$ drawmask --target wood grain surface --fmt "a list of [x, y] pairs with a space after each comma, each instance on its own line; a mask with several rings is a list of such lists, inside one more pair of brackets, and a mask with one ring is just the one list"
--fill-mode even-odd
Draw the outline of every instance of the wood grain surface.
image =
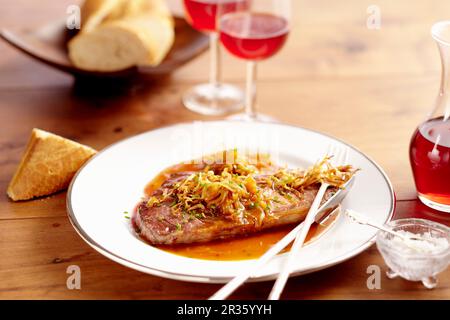
[[[37, 63], [0, 41], [0, 299], [204, 299], [218, 289], [219, 285], [201, 285], [169, 280], [143, 274], [121, 266], [103, 257], [83, 242], [70, 225], [65, 211], [65, 192], [33, 201], [14, 203], [7, 199], [5, 192], [32, 128], [39, 127], [100, 149], [123, 138], [169, 124], [205, 118], [189, 112], [181, 105], [180, 96], [189, 87], [207, 79], [209, 63], [207, 53], [167, 77], [151, 82], [136, 79], [126, 82], [105, 82], [76, 79]], [[373, 2], [365, 0], [294, 0], [293, 31], [286, 46], [276, 57], [261, 64], [259, 72], [259, 91], [258, 102], [260, 111], [285, 122], [325, 132], [347, 141], [368, 154], [384, 168], [394, 184], [397, 197], [396, 217], [424, 217], [450, 225], [450, 216], [429, 209], [419, 203], [416, 197], [407, 154], [410, 137], [433, 103], [439, 85], [440, 65], [437, 49], [429, 34], [430, 27], [436, 21], [448, 18], [450, 2], [443, 0], [416, 1], [398, 0], [378, 0], [377, 4], [381, 11], [381, 29], [373, 30], [366, 28], [367, 9]], [[383, 272], [387, 269], [374, 245], [362, 254], [337, 266], [312, 274], [291, 279], [283, 295], [287, 299], [450, 299], [450, 269], [439, 275], [440, 285], [436, 290], [426, 290], [420, 283], [411, 283], [400, 279], [388, 280], [383, 274], [380, 290], [369, 290], [366, 285], [368, 266], [379, 265]], [[54, 1], [0, 0], [0, 27], [31, 28], [65, 17], [69, 0]], [[242, 85], [244, 78], [244, 63], [224, 54], [224, 77], [226, 81]], [[273, 282], [247, 284], [232, 296], [239, 299], [265, 299]], [[70, 265], [79, 265], [82, 271], [82, 290], [68, 290], [66, 268]]]

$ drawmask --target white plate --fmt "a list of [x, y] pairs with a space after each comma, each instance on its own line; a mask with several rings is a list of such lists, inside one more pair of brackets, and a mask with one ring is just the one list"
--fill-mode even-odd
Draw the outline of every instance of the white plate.
[[[270, 152], [279, 163], [295, 167], [307, 167], [323, 156], [330, 144], [349, 148], [349, 163], [360, 169], [353, 188], [343, 203], [343, 208], [351, 208], [369, 215], [378, 223], [389, 221], [394, 211], [394, 195], [392, 187], [386, 175], [378, 165], [358, 150], [338, 140], [323, 134], [302, 128], [282, 124], [215, 121], [181, 124], [163, 128], [138, 135], [119, 142], [101, 151], [82, 168], [73, 180], [67, 196], [67, 206], [69, 217], [75, 229], [88, 244], [105, 256], [125, 266], [150, 274], [180, 280], [198, 282], [223, 283], [251, 264], [253, 260], [224, 262], [185, 258], [154, 248], [140, 240], [132, 231], [129, 220], [124, 218], [124, 211], [132, 212], [142, 196], [145, 185], [161, 171], [171, 165], [217, 151], [237, 147], [242, 149], [250, 145], [251, 151]], [[355, 256], [373, 244], [376, 230], [350, 222], [342, 214], [333, 227], [319, 239], [302, 249], [296, 262], [294, 275], [312, 272], [334, 265]], [[261, 281], [275, 278], [284, 255], [280, 255], [256, 273], [252, 281]]]

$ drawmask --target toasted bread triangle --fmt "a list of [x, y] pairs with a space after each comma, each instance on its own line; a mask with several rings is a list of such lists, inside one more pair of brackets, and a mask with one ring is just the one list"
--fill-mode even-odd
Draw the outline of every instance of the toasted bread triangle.
[[80, 167], [93, 155], [97, 152], [94, 149], [45, 131], [34, 128], [25, 151], [20, 163], [7, 189], [7, 193], [10, 198], [15, 201], [31, 199], [37, 197], [48, 195], [67, 188], [71, 180]]

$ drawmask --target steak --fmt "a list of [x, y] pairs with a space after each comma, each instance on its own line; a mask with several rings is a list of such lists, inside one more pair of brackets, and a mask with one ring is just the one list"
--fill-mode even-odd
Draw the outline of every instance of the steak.
[[[245, 209], [249, 213], [244, 220], [237, 221], [217, 212], [213, 212], [206, 215], [197, 216], [185, 213], [175, 212], [173, 204], [176, 200], [170, 197], [156, 206], [149, 206], [147, 198], [138, 204], [132, 220], [137, 233], [151, 244], [166, 245], [178, 244], [199, 243], [245, 235], [280, 226], [297, 223], [303, 221], [320, 187], [319, 183], [307, 187], [300, 192], [295, 191], [289, 192], [278, 190], [257, 181], [264, 180], [265, 175], [255, 176], [258, 186], [271, 200], [270, 209], [263, 211], [257, 208]], [[193, 172], [180, 172], [170, 174], [165, 182], [150, 195], [159, 196], [174, 188], [176, 184], [190, 176]], [[326, 192], [323, 202], [327, 201], [338, 189], [332, 186]]]

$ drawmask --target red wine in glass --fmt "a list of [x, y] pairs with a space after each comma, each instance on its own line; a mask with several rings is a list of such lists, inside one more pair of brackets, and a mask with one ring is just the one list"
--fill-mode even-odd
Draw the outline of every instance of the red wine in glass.
[[282, 48], [285, 43], [289, 33], [289, 26], [288, 22], [285, 18], [271, 14], [261, 13], [248, 13], [236, 12], [224, 15], [221, 20], [220, 31], [221, 42], [227, 48], [229, 52], [240, 58], [256, 61], [266, 59], [274, 55]]
[[216, 31], [216, 17], [217, 13], [218, 5], [222, 5], [222, 10], [228, 12], [235, 11], [237, 7], [243, 8], [249, 0], [184, 0], [185, 9], [188, 22], [196, 29], [202, 31]]
[[209, 83], [196, 85], [187, 91], [183, 96], [183, 104], [190, 110], [205, 115], [213, 115], [218, 116], [237, 111], [242, 108], [244, 101], [244, 94], [240, 88], [234, 85], [226, 84], [221, 81], [221, 71], [220, 67], [221, 61], [219, 37], [216, 27], [216, 23], [219, 6], [227, 12], [237, 10], [238, 7], [247, 7], [247, 2], [252, 0], [184, 0], [184, 4], [186, 19], [192, 27], [202, 32], [208, 33], [210, 40], [210, 52], [211, 56], [210, 77]]
[[418, 193], [422, 201], [436, 203], [450, 206], [450, 118], [445, 121], [443, 117], [439, 117], [428, 121], [419, 126], [412, 138], [410, 149], [410, 159]]

